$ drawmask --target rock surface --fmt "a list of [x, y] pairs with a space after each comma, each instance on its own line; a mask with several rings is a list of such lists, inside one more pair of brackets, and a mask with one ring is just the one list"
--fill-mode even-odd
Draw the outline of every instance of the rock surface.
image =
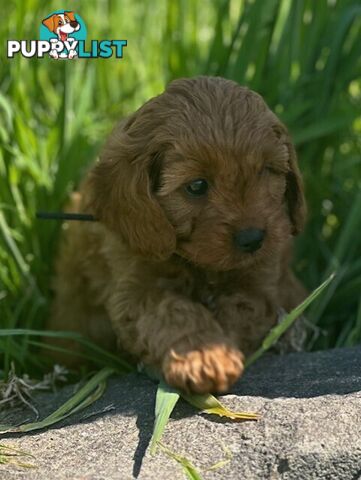
[[[361, 347], [314, 353], [290, 354], [282, 357], [266, 356], [251, 367], [229, 394], [223, 397], [224, 403], [236, 410], [258, 411], [262, 416], [259, 421], [237, 423], [214, 417], [199, 414], [183, 401], [178, 403], [162, 442], [173, 451], [186, 456], [198, 469], [204, 479], [273, 479], [298, 480], [309, 479], [356, 480], [361, 478]], [[152, 432], [156, 385], [143, 376], [136, 374], [112, 379], [103, 397], [85, 411], [68, 418], [66, 422], [44, 431], [1, 438], [0, 443], [17, 447], [35, 455], [31, 462], [38, 467], [32, 470], [0, 464], [0, 476], [1, 480], [16, 479], [43, 480], [54, 479], [103, 480], [148, 479], [185, 479], [181, 466], [163, 452], [151, 457], [147, 448]], [[73, 386], [68, 386], [55, 395], [47, 394], [38, 397], [37, 402], [40, 411], [45, 415], [52, 411], [73, 393]], [[12, 412], [11, 421], [18, 422], [30, 416], [29, 411]], [[227, 458], [226, 450], [231, 453], [231, 459], [218, 469], [206, 471], [208, 467]], [[99, 413], [108, 407], [108, 412]]]

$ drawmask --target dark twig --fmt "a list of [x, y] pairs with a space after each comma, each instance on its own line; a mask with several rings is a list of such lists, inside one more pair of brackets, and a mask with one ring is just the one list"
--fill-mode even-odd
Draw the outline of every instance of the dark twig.
[[37, 212], [36, 214], [36, 218], [38, 219], [53, 220], [66, 220], [87, 221], [97, 221], [97, 220], [93, 215], [89, 214], [72, 213], [54, 212]]

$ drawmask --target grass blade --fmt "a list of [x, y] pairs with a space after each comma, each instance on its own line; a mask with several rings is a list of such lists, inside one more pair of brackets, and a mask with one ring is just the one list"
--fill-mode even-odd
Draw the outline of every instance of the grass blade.
[[229, 448], [222, 444], [222, 448], [225, 454], [225, 457], [227, 458], [218, 461], [212, 465], [204, 469], [204, 471], [213, 471], [222, 468], [231, 461], [233, 457], [232, 453]]
[[42, 429], [52, 425], [85, 408], [96, 401], [104, 393], [106, 386], [106, 379], [116, 372], [110, 368], [104, 368], [96, 374], [74, 395], [54, 412], [39, 422], [33, 422], [14, 427], [2, 425], [1, 424], [0, 433], [22, 433]]
[[29, 329], [0, 329], [0, 337], [23, 336], [36, 336], [56, 338], [69, 339], [76, 341], [85, 347], [91, 352], [98, 355], [109, 362], [122, 372], [130, 372], [135, 370], [135, 367], [117, 355], [108, 352], [81, 335], [74, 332], [62, 331], [35, 330]]
[[274, 345], [274, 344], [280, 337], [284, 333], [289, 329], [292, 324], [303, 312], [318, 296], [322, 293], [335, 277], [335, 273], [333, 273], [318, 287], [299, 305], [289, 313], [285, 316], [281, 323], [274, 327], [267, 336], [263, 342], [261, 347], [253, 354], [247, 359], [246, 364], [246, 368], [253, 363], [263, 354], [270, 348]]
[[27, 468], [36, 468], [36, 466], [32, 464], [24, 462], [21, 458], [22, 457], [34, 459], [35, 457], [31, 454], [22, 450], [16, 448], [9, 445], [0, 444], [0, 465], [5, 464], [11, 464], [18, 467]]
[[150, 378], [159, 380], [156, 399], [155, 416], [155, 421], [150, 450], [153, 456], [156, 451], [157, 445], [161, 439], [168, 420], [180, 396], [191, 405], [201, 410], [201, 413], [212, 414], [228, 418], [234, 420], [256, 420], [260, 417], [257, 413], [249, 412], [236, 412], [229, 409], [218, 400], [217, 398], [210, 394], [188, 394], [172, 387], [168, 385], [154, 369], [148, 367], [144, 370]]
[[153, 456], [156, 452], [157, 445], [160, 440], [162, 436], [168, 420], [180, 396], [177, 390], [169, 386], [162, 380], [161, 380], [158, 386], [156, 397], [155, 414], [155, 420], [151, 443], [150, 451]]
[[210, 394], [199, 395], [201, 394], [188, 394], [181, 392], [181, 396], [189, 403], [197, 408], [201, 410], [201, 413], [212, 414], [228, 418], [234, 420], [255, 420], [259, 419], [259, 414], [251, 412], [238, 412], [230, 410], [215, 397]]
[[180, 464], [186, 477], [191, 480], [203, 480], [200, 474], [194, 465], [187, 458], [172, 451], [170, 449], [160, 442], [157, 443], [166, 454]]

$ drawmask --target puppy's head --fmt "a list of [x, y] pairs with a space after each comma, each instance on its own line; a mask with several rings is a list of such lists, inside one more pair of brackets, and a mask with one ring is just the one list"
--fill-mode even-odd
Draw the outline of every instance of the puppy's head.
[[50, 31], [59, 35], [62, 41], [67, 40], [68, 34], [80, 30], [80, 25], [75, 17], [74, 12], [70, 11], [66, 11], [62, 14], [54, 14], [47, 18], [42, 21], [43, 25], [47, 27]]
[[119, 234], [134, 251], [149, 256], [164, 259], [175, 253], [200, 266], [217, 270], [228, 270], [241, 267], [277, 254], [288, 241], [289, 237], [302, 229], [305, 213], [305, 205], [302, 183], [293, 146], [285, 128], [257, 94], [230, 81], [219, 78], [200, 77], [193, 79], [182, 79], [172, 82], [163, 94], [149, 101], [127, 120], [115, 129], [103, 151], [100, 161], [89, 175], [92, 204], [95, 215], [111, 229]]

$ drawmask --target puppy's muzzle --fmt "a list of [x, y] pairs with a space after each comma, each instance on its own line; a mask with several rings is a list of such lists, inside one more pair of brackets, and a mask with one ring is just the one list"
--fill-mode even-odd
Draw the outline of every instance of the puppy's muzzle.
[[242, 230], [237, 232], [234, 236], [234, 238], [236, 245], [242, 252], [246, 252], [251, 253], [259, 249], [262, 245], [264, 238], [265, 234], [264, 230], [253, 228]]

